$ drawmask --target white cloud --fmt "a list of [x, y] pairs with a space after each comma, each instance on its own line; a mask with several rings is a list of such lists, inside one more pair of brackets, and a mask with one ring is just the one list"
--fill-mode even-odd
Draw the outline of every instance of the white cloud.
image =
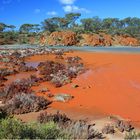
[[90, 11], [85, 8], [81, 8], [77, 6], [73, 5], [67, 5], [63, 7], [63, 10], [66, 12], [81, 12], [90, 13]]
[[57, 12], [53, 11], [48, 11], [50, 12], [45, 13], [50, 16], [54, 16], [57, 15]]
[[65, 13], [66, 11], [66, 13], [73, 12], [81, 12], [90, 13], [90, 11], [89, 10], [85, 8], [79, 7], [74, 4], [76, 0], [59, 0], [62, 5], [63, 3], [63, 7], [62, 7]]
[[63, 4], [67, 4], [65, 5], [70, 4], [75, 4], [73, 3], [77, 0], [58, 0]]
[[41, 10], [40, 9], [36, 9], [33, 11], [37, 14], [41, 12]]

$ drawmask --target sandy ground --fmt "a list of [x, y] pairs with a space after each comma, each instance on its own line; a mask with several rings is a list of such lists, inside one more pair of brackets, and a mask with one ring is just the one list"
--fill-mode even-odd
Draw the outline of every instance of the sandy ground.
[[[140, 54], [114, 53], [78, 52], [76, 52], [67, 54], [67, 56], [78, 56], [82, 58], [88, 70], [83, 74], [74, 79], [73, 82], [60, 88], [56, 88], [51, 84], [47, 82], [43, 83], [38, 87], [34, 87], [34, 90], [38, 90], [42, 88], [46, 88], [50, 89], [51, 93], [55, 94], [60, 93], [65, 93], [73, 95], [74, 99], [66, 103], [55, 102], [50, 106], [49, 111], [60, 110], [64, 112], [73, 118], [78, 119], [84, 118], [84, 119], [88, 118], [90, 120], [94, 120], [104, 118], [113, 115], [121, 116], [123, 118], [131, 120], [135, 124], [140, 125]], [[43, 55], [38, 57], [34, 56], [27, 60], [28, 62], [32, 62], [35, 66], [37, 62], [44, 61], [53, 58], [50, 56], [45, 56]], [[23, 117], [30, 120], [29, 118], [32, 117], [25, 114]], [[72, 85], [77, 84], [80, 86], [77, 88], [73, 88]]]

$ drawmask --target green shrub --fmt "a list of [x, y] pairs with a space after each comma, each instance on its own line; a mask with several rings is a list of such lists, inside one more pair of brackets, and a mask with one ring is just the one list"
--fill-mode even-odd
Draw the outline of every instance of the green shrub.
[[6, 118], [8, 116], [5, 110], [1, 108], [0, 109], [0, 119]]
[[68, 138], [68, 135], [65, 133], [64, 133], [62, 129], [57, 126], [54, 122], [48, 122], [50, 123], [43, 124], [39, 124], [34, 127], [38, 127], [37, 130], [39, 134], [39, 138], [44, 139], [64, 139]]
[[13, 118], [14, 119], [8, 118], [6, 119], [2, 119], [0, 123], [0, 138], [3, 139], [18, 139], [22, 137], [20, 136], [23, 129], [24, 129], [24, 125], [19, 121]]
[[132, 140], [136, 139], [134, 140], [139, 139], [140, 139], [140, 133], [138, 133], [134, 131], [133, 131], [131, 132], [130, 132], [125, 135], [125, 139], [128, 140], [134, 139]]
[[0, 138], [3, 139], [55, 139], [62, 138], [60, 139], [68, 138], [68, 137], [54, 122], [50, 122], [45, 124], [35, 123], [24, 123], [19, 120], [18, 120], [14, 118], [8, 118], [6, 119], [2, 119], [0, 122]]

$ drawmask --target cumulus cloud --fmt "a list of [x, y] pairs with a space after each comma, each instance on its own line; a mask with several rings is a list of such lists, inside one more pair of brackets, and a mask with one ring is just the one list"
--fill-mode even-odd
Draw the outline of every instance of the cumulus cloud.
[[90, 13], [90, 11], [85, 8], [81, 8], [77, 6], [73, 5], [65, 5], [67, 6], [63, 6], [63, 10], [66, 12], [81, 12]]
[[77, 0], [58, 0], [63, 4], [67, 4], [65, 5], [70, 4], [75, 4], [73, 3]]
[[45, 13], [50, 16], [54, 16], [57, 15], [57, 12], [53, 11], [48, 11], [50, 12]]
[[75, 0], [59, 0], [62, 5], [63, 3], [63, 7], [62, 7], [64, 11], [64, 12], [68, 13], [66, 12], [82, 12], [89, 13], [91, 12], [87, 9], [82, 7], [76, 6], [74, 3], [77, 1]]

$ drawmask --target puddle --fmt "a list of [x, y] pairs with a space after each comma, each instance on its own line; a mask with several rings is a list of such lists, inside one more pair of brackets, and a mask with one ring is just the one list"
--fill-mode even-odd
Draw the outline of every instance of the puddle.
[[140, 89], [140, 83], [139, 83], [135, 81], [130, 81], [131, 86], [137, 89]]

